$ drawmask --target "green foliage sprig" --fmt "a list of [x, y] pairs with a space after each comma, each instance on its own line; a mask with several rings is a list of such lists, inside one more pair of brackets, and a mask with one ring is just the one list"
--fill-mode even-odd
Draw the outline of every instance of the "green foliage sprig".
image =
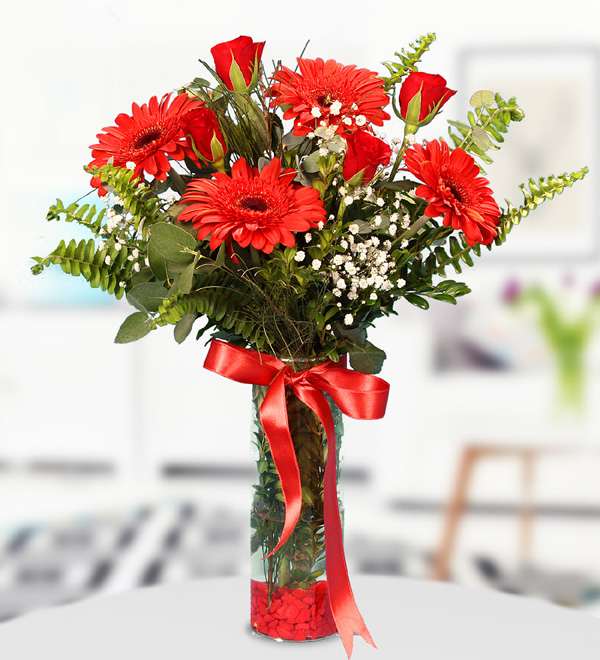
[[[492, 163], [492, 158], [486, 152], [491, 149], [496, 151], [504, 141], [503, 134], [507, 133], [510, 124], [515, 121], [520, 121], [524, 118], [524, 114], [517, 104], [514, 97], [506, 101], [498, 93], [494, 93], [488, 90], [477, 91], [471, 98], [470, 103], [475, 110], [467, 113], [468, 124], [456, 121], [447, 121], [450, 125], [448, 132], [450, 137], [456, 148], [461, 148], [478, 157], [486, 163]], [[479, 168], [485, 173], [483, 168]]]
[[389, 77], [381, 76], [385, 84], [385, 89], [388, 90], [398, 84], [409, 73], [416, 70], [416, 66], [423, 56], [429, 49], [436, 38], [435, 33], [429, 33], [416, 39], [415, 43], [410, 43], [407, 49], [402, 49], [395, 54], [399, 62], [388, 61], [383, 63], [390, 73]]

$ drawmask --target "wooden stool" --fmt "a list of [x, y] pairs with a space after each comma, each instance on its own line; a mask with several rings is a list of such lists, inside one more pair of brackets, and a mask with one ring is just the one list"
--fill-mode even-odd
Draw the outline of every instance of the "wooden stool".
[[482, 459], [497, 456], [512, 456], [521, 460], [523, 465], [522, 480], [522, 503], [520, 509], [520, 519], [519, 552], [522, 560], [528, 559], [531, 553], [532, 539], [532, 529], [534, 510], [532, 499], [532, 491], [534, 468], [534, 461], [542, 454], [565, 451], [570, 450], [560, 447], [536, 447], [518, 446], [468, 445], [463, 449], [454, 486], [444, 514], [442, 533], [431, 571], [431, 580], [447, 580], [454, 551], [459, 525], [468, 505], [468, 493], [475, 466]]

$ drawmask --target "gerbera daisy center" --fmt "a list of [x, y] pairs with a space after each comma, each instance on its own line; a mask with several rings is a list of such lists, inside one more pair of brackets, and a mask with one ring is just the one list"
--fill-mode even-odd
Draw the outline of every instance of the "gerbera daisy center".
[[157, 127], [151, 127], [136, 137], [133, 145], [135, 149], [144, 149], [157, 140], [162, 136], [162, 131]]
[[329, 93], [321, 93], [317, 96], [316, 100], [318, 104], [322, 107], [328, 107], [333, 104], [333, 99]]
[[454, 198], [460, 203], [469, 206], [470, 204], [470, 197], [469, 192], [461, 182], [451, 175], [446, 174], [442, 176], [443, 184], [448, 188], [449, 188]]
[[240, 200], [239, 204], [243, 209], [252, 211], [263, 212], [267, 211], [269, 207], [265, 200], [261, 198], [257, 197], [247, 197]]

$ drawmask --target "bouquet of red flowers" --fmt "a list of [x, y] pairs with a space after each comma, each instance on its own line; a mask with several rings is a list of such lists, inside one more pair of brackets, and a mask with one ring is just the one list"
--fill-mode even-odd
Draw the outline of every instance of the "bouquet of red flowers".
[[[46, 258], [35, 257], [34, 274], [53, 264], [120, 298], [124, 295], [135, 309], [117, 330], [116, 343], [135, 342], [159, 326], [173, 325], [176, 342], [183, 342], [197, 323], [196, 336], [213, 339], [205, 367], [239, 381], [255, 384], [254, 401], [260, 414], [255, 431], [259, 477], [253, 511], [253, 551], [261, 555], [264, 580], [253, 583], [253, 627], [273, 637], [311, 640], [338, 630], [350, 654], [354, 630], [371, 640], [353, 601], [345, 572], [335, 483], [338, 416], [324, 392], [347, 414], [368, 419], [383, 415], [387, 390], [378, 374], [386, 353], [369, 342], [366, 335], [376, 319], [394, 313], [394, 305], [403, 301], [427, 309], [429, 298], [452, 303], [470, 289], [447, 275], [450, 268], [458, 274], [486, 249], [503, 244], [511, 228], [537, 206], [583, 177], [587, 169], [528, 182], [522, 205], [499, 208], [483, 169], [512, 123], [524, 119], [516, 101], [485, 90], [473, 93], [465, 122], [449, 121], [447, 138], [417, 142], [418, 129], [435, 120], [454, 93], [441, 75], [418, 71], [418, 64], [436, 37], [430, 33], [396, 54], [383, 74], [332, 60], [298, 58], [294, 69], [279, 63], [267, 72], [261, 58], [265, 44], [244, 36], [212, 47], [213, 66], [204, 63], [214, 82], [199, 77], [172, 93], [133, 106], [97, 135], [87, 170], [103, 206], [78, 201], [66, 206], [58, 199], [47, 219], [74, 221], [90, 229], [93, 239], [60, 243]], [[389, 139], [383, 130], [392, 113], [404, 123], [404, 135]], [[325, 554], [329, 585], [323, 582]], [[345, 368], [346, 354], [353, 370]]]

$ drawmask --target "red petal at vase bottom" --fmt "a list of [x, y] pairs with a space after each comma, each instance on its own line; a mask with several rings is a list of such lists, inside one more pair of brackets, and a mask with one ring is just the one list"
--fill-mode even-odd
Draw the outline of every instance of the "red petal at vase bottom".
[[284, 587], [276, 588], [272, 595], [270, 607], [268, 603], [268, 588], [266, 582], [251, 580], [251, 624], [253, 629], [260, 633], [279, 639], [295, 641], [313, 640], [329, 636], [335, 633], [336, 629], [330, 608], [326, 581], [316, 582], [306, 589]]

